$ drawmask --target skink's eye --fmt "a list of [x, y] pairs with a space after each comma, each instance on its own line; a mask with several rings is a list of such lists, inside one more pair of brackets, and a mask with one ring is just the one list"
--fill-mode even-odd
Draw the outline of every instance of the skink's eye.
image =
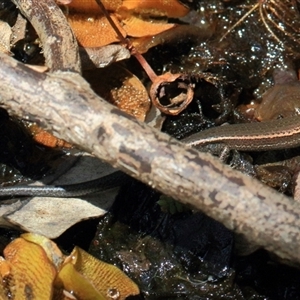
[[26, 55], [31, 56], [33, 56], [36, 52], [38, 48], [39, 47], [35, 44], [31, 43], [26, 43], [25, 45], [24, 43], [24, 47], [23, 49], [26, 54]]

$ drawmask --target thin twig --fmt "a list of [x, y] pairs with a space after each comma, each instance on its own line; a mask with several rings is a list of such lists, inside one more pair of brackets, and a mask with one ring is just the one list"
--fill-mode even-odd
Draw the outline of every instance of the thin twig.
[[31, 23], [35, 29], [40, 39], [43, 46], [43, 50], [46, 61], [46, 65], [50, 71], [72, 71], [80, 73], [81, 71], [81, 66], [78, 49], [77, 41], [63, 13], [53, 0], [13, 0], [22, 13]]
[[138, 61], [152, 82], [154, 82], [157, 77], [157, 75], [145, 59], [135, 48], [130, 41], [130, 40], [123, 36], [123, 35], [110, 16], [103, 4], [100, 0], [95, 0], [99, 6], [101, 10], [105, 16], [116, 33], [121, 42], [127, 46], [131, 53]]

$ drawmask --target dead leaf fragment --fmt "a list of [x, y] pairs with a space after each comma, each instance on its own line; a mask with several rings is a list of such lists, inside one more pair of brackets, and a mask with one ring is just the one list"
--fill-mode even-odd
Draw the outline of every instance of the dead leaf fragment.
[[64, 198], [33, 197], [30, 202], [25, 205], [19, 210], [8, 216], [7, 219], [10, 223], [17, 225], [27, 231], [45, 235], [51, 238], [55, 238], [61, 235], [66, 230], [75, 224], [85, 219], [98, 217], [105, 214], [106, 210], [97, 207], [87, 202], [87, 201], [75, 198], [62, 199]]
[[19, 41], [20, 40], [24, 39], [26, 35], [27, 18], [23, 17], [21, 13], [19, 13], [16, 21], [12, 28], [12, 32], [11, 43], [13, 45]]
[[146, 21], [142, 19], [135, 16], [129, 16], [131, 17], [125, 19], [122, 21], [124, 25], [123, 28], [129, 36], [138, 38], [140, 37], [151, 36], [151, 37], [158, 34], [163, 32], [176, 26], [175, 24], [168, 23], [164, 23], [162, 22], [158, 23]]
[[104, 69], [84, 72], [83, 76], [91, 85], [94, 90], [105, 99], [122, 110], [142, 121], [144, 120], [147, 113], [150, 108], [150, 100], [146, 89], [139, 79], [134, 75], [124, 68], [118, 65], [113, 65]]
[[[68, 5], [68, 7], [70, 11], [74, 11], [82, 13], [98, 13], [102, 14], [102, 12], [95, 0], [72, 0]], [[100, 0], [108, 11], [117, 11], [122, 4], [123, 0]]]
[[108, 45], [100, 47], [90, 47], [84, 48], [80, 47], [80, 54], [82, 66], [83, 70], [98, 68], [102, 68], [106, 67], [114, 62], [130, 58], [131, 55], [128, 49], [123, 46], [115, 44], [110, 44], [112, 45]]
[[153, 104], [161, 111], [166, 114], [171, 115], [177, 115], [185, 109], [189, 105], [193, 98], [194, 94], [193, 85], [190, 81], [188, 76], [181, 74], [172, 74], [167, 72], [157, 77], [151, 86], [150, 91], [150, 96]]
[[5, 22], [0, 20], [0, 51], [6, 54], [12, 55], [12, 53], [10, 51], [11, 44], [12, 30], [8, 23]]
[[[25, 231], [33, 232], [51, 238], [57, 238], [64, 232], [73, 225], [83, 220], [103, 216], [112, 205], [116, 197], [117, 189], [97, 193], [83, 197], [83, 199], [75, 198], [64, 199], [41, 197], [34, 197], [29, 200], [27, 199], [8, 204], [1, 203], [0, 208], [0, 221], [2, 225], [21, 228]], [[76, 156], [70, 155], [66, 155], [62, 158], [58, 158], [51, 172], [40, 181], [34, 182], [33, 185], [52, 184], [56, 185], [71, 184], [92, 180], [112, 173], [114, 170], [111, 166], [97, 159], [91, 155], [71, 151]]]
[[[107, 19], [103, 15], [89, 14], [68, 14], [67, 18], [73, 30], [80, 45], [84, 47], [99, 47], [114, 43], [120, 41], [116, 33], [109, 23]], [[125, 31], [120, 24], [117, 18], [113, 15], [110, 15], [123, 35], [126, 36], [126, 32]]]
[[[175, 0], [157, 0], [153, 6], [153, 1], [149, 0], [143, 1], [124, 1], [120, 0], [110, 1], [107, 0], [102, 2], [109, 13], [115, 24], [119, 29], [123, 37], [136, 37], [134, 38], [149, 36], [151, 37], [157, 34], [174, 27], [176, 24], [167, 23], [167, 18], [184, 16], [189, 10], [184, 6]], [[82, 47], [100, 47], [121, 41], [107, 20], [100, 8], [94, 0], [73, 0], [68, 6], [67, 18], [79, 42]], [[157, 17], [161, 18], [162, 16], [166, 17], [164, 21], [157, 21]]]
[[76, 246], [70, 255], [65, 257], [57, 247], [57, 245], [47, 238], [35, 234], [27, 233], [16, 239], [7, 246], [4, 250], [4, 258], [0, 256], [0, 299], [4, 300], [13, 299], [19, 300], [26, 299], [38, 300], [93, 299], [106, 300], [117, 299], [122, 300], [131, 295], [135, 295], [139, 294], [139, 289], [136, 284], [119, 269], [112, 265], [100, 261]]

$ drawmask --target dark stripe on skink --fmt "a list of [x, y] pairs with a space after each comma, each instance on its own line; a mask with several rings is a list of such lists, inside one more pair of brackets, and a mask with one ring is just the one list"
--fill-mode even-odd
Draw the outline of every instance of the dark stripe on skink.
[[281, 119], [262, 122], [242, 124], [227, 125], [216, 127], [196, 133], [188, 137], [180, 140], [190, 146], [197, 147], [208, 145], [206, 144], [217, 143], [224, 144], [231, 149], [250, 151], [259, 151], [283, 149], [296, 147], [300, 146], [300, 116], [293, 117], [289, 117]]
[[0, 196], [10, 197], [13, 196], [29, 196], [52, 197], [66, 198], [71, 197], [77, 197], [89, 194], [108, 190], [119, 186], [127, 180], [129, 176], [119, 170], [113, 173], [94, 180], [89, 181], [76, 184], [65, 185], [57, 186], [23, 186], [19, 185], [8, 187], [4, 187], [0, 188]]

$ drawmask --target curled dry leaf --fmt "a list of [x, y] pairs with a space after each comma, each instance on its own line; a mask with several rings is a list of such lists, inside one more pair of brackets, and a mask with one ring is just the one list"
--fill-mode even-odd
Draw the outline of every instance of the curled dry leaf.
[[123, 272], [116, 267], [98, 260], [76, 246], [69, 257], [64, 257], [61, 252], [54, 243], [45, 237], [29, 233], [23, 235], [12, 242], [4, 249], [4, 258], [0, 258], [0, 277], [1, 275], [0, 295], [1, 299], [30, 299], [34, 300], [67, 299], [98, 299], [102, 300], [118, 299], [122, 300], [131, 295], [135, 295], [139, 294], [139, 289], [136, 284], [129, 279]]
[[167, 72], [167, 73], [157, 77], [153, 83], [150, 89], [150, 96], [153, 104], [161, 111], [166, 114], [173, 115], [177, 115], [185, 109], [192, 100], [194, 95], [193, 88], [193, 84], [189, 80], [188, 76], [180, 74], [172, 74]]
[[137, 77], [124, 68], [118, 65], [113, 65], [103, 69], [96, 69], [98, 70], [84, 72], [83, 76], [91, 85], [94, 90], [105, 99], [127, 113], [142, 121], [144, 121], [146, 115], [150, 107], [150, 101], [146, 89]]

